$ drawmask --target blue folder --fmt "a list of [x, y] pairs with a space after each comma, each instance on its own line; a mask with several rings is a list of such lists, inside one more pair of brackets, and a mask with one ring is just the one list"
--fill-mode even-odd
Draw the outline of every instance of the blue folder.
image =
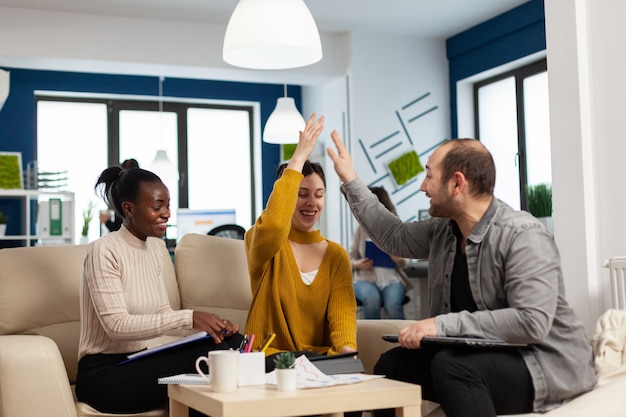
[[374, 266], [377, 267], [389, 268], [396, 269], [396, 264], [393, 260], [390, 255], [384, 252], [374, 244], [375, 243], [369, 240], [365, 242], [365, 257], [370, 259], [374, 262]]

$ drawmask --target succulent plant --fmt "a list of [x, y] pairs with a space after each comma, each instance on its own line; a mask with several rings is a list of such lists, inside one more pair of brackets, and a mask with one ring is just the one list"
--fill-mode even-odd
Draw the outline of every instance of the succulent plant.
[[279, 352], [274, 358], [275, 369], [287, 369], [295, 367], [295, 354], [292, 352]]

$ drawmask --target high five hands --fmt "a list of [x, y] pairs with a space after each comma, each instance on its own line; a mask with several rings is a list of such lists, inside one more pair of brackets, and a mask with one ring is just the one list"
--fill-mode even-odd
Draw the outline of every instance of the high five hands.
[[[324, 127], [324, 115], [316, 120], [316, 114], [312, 113], [305, 126], [304, 130], [300, 132], [299, 140], [296, 148], [288, 165], [289, 168], [300, 171], [305, 161], [309, 158], [315, 147], [318, 138]], [[337, 132], [333, 130], [331, 136], [336, 148], [336, 151], [329, 147], [327, 148], [327, 152], [334, 164], [334, 168], [343, 183], [349, 182], [357, 176], [351, 157], [348, 151]]]
[[327, 152], [334, 164], [334, 168], [340, 179], [344, 183], [352, 181], [357, 175], [352, 162], [351, 156], [342, 141], [338, 133], [333, 130], [331, 137], [336, 147], [336, 151], [329, 147], [327, 148]]

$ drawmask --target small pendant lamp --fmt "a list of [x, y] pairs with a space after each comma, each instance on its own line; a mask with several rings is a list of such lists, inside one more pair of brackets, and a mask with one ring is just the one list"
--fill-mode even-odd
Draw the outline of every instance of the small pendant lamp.
[[291, 144], [298, 143], [300, 131], [304, 129], [306, 122], [295, 106], [295, 102], [293, 98], [287, 96], [287, 87], [285, 83], [284, 90], [284, 97], [278, 98], [276, 106], [267, 121], [263, 133], [263, 141], [267, 143], [280, 144]]
[[275, 70], [295, 68], [310, 65], [322, 59], [322, 49], [320, 37], [316, 24], [309, 10], [303, 0], [240, 0], [234, 10], [227, 27], [223, 47], [223, 58], [226, 63], [242, 68]]
[[[166, 152], [163, 148], [163, 140], [161, 136], [160, 141], [160, 147], [162, 148], [157, 150], [155, 157], [148, 169], [156, 174], [165, 182], [168, 180], [178, 181], [179, 177], [179, 173], [175, 165], [169, 159]], [[159, 76], [159, 114], [162, 119], [163, 107], [162, 95], [163, 93], [163, 77]], [[161, 130], [164, 128], [161, 125]]]

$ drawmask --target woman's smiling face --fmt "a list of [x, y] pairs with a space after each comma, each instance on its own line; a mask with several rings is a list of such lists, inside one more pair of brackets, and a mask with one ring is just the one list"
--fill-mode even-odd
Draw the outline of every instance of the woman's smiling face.
[[298, 199], [292, 219], [292, 227], [297, 230], [305, 232], [312, 231], [319, 218], [323, 209], [325, 200], [325, 187], [322, 179], [317, 173], [313, 173], [303, 178], [300, 185], [298, 195]]

